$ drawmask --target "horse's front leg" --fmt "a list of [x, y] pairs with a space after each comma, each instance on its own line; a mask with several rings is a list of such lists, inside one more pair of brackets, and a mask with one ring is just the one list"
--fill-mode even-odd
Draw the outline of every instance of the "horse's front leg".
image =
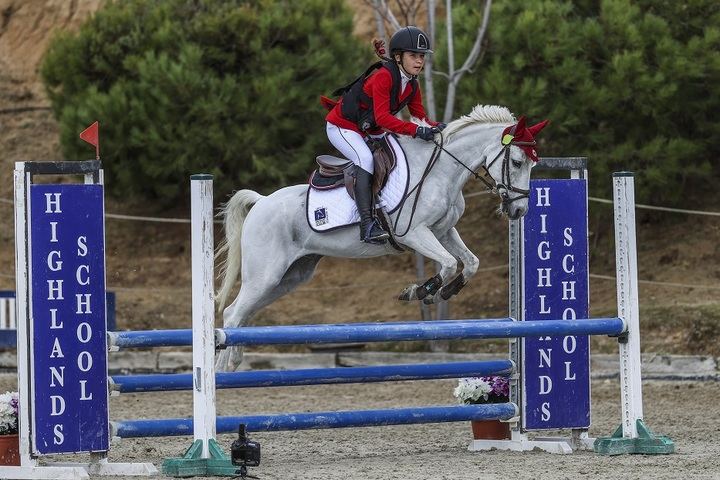
[[440, 272], [435, 276], [429, 279], [422, 285], [413, 284], [406, 287], [400, 295], [399, 300], [409, 301], [412, 300], [420, 300], [432, 302], [434, 297], [446, 281], [454, 274], [457, 269], [457, 262], [454, 256], [447, 251], [436, 237], [428, 228], [423, 226], [415, 229], [403, 238], [403, 244], [413, 249], [422, 255], [438, 262], [441, 266]]
[[450, 281], [446, 283], [438, 293], [439, 298], [443, 300], [447, 300], [452, 296], [458, 293], [477, 272], [479, 265], [479, 260], [465, 245], [455, 228], [451, 228], [440, 240], [443, 246], [456, 258], [463, 264], [463, 271]]

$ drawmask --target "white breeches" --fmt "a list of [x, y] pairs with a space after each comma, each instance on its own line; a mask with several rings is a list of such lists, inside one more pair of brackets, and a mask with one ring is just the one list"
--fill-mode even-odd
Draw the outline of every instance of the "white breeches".
[[374, 172], [373, 162], [373, 156], [371, 151], [360, 134], [352, 130], [341, 128], [331, 123], [327, 122], [326, 129], [327, 135], [330, 141], [345, 157], [364, 170], [371, 174]]

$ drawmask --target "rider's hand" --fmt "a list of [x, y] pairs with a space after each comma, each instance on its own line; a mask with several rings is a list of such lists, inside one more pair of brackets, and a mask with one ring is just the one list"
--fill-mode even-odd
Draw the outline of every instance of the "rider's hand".
[[435, 127], [437, 130], [441, 132], [442, 131], [447, 127], [447, 124], [442, 122], [439, 122]]
[[422, 139], [426, 141], [430, 141], [434, 140], [434, 135], [440, 131], [435, 127], [430, 127], [418, 126], [416, 132], [415, 137]]

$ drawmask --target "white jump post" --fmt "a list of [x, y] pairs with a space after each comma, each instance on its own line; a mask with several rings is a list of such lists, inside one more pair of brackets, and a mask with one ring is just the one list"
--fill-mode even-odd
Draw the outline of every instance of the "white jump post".
[[639, 324], [638, 277], [636, 247], [634, 181], [632, 174], [623, 175], [616, 172], [613, 179], [615, 226], [617, 301], [618, 316], [626, 322], [627, 340], [619, 343], [621, 388], [622, 392], [622, 417], [623, 437], [634, 438], [638, 436], [636, 421], [643, 418]]
[[193, 339], [193, 388], [194, 410], [194, 440], [202, 442], [201, 458], [205, 459], [209, 458], [209, 440], [214, 439], [216, 434], [215, 377], [213, 365], [215, 349], [214, 327], [213, 240], [213, 181], [211, 175], [191, 175], [192, 270], [192, 317]]
[[620, 380], [621, 384], [622, 423], [612, 437], [597, 438], [594, 447], [595, 451], [602, 454], [613, 455], [630, 453], [651, 454], [668, 454], [674, 452], [674, 443], [670, 438], [654, 434], [644, 423], [643, 418], [640, 338], [638, 273], [635, 213], [634, 174], [630, 172], [615, 172], [613, 176], [615, 239], [616, 259], [616, 283], [618, 316], [625, 322], [626, 332], [619, 339]]
[[196, 174], [190, 177], [191, 181], [192, 295], [193, 365], [193, 420], [194, 442], [182, 458], [173, 458], [165, 460], [163, 464], [163, 473], [172, 476], [206, 476], [210, 475], [227, 476], [235, 476], [237, 471], [216, 441], [216, 387], [214, 361], [216, 344], [214, 322], [214, 266], [213, 176], [208, 174]]

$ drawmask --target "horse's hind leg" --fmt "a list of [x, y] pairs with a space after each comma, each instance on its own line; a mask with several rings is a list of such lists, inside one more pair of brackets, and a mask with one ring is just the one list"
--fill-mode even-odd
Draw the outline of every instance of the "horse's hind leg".
[[[264, 270], [262, 275], [249, 275], [249, 271], [243, 276], [249, 280], [242, 283], [240, 291], [234, 302], [223, 311], [224, 327], [229, 328], [240, 327], [246, 324], [255, 313], [309, 280], [313, 275], [318, 262], [323, 257], [319, 255], [308, 255], [300, 258], [291, 264], [289, 268], [283, 273], [280, 268], [272, 269], [269, 265]], [[218, 355], [216, 362], [216, 371], [235, 370], [240, 364], [242, 360], [242, 346], [232, 346], [221, 351]]]

